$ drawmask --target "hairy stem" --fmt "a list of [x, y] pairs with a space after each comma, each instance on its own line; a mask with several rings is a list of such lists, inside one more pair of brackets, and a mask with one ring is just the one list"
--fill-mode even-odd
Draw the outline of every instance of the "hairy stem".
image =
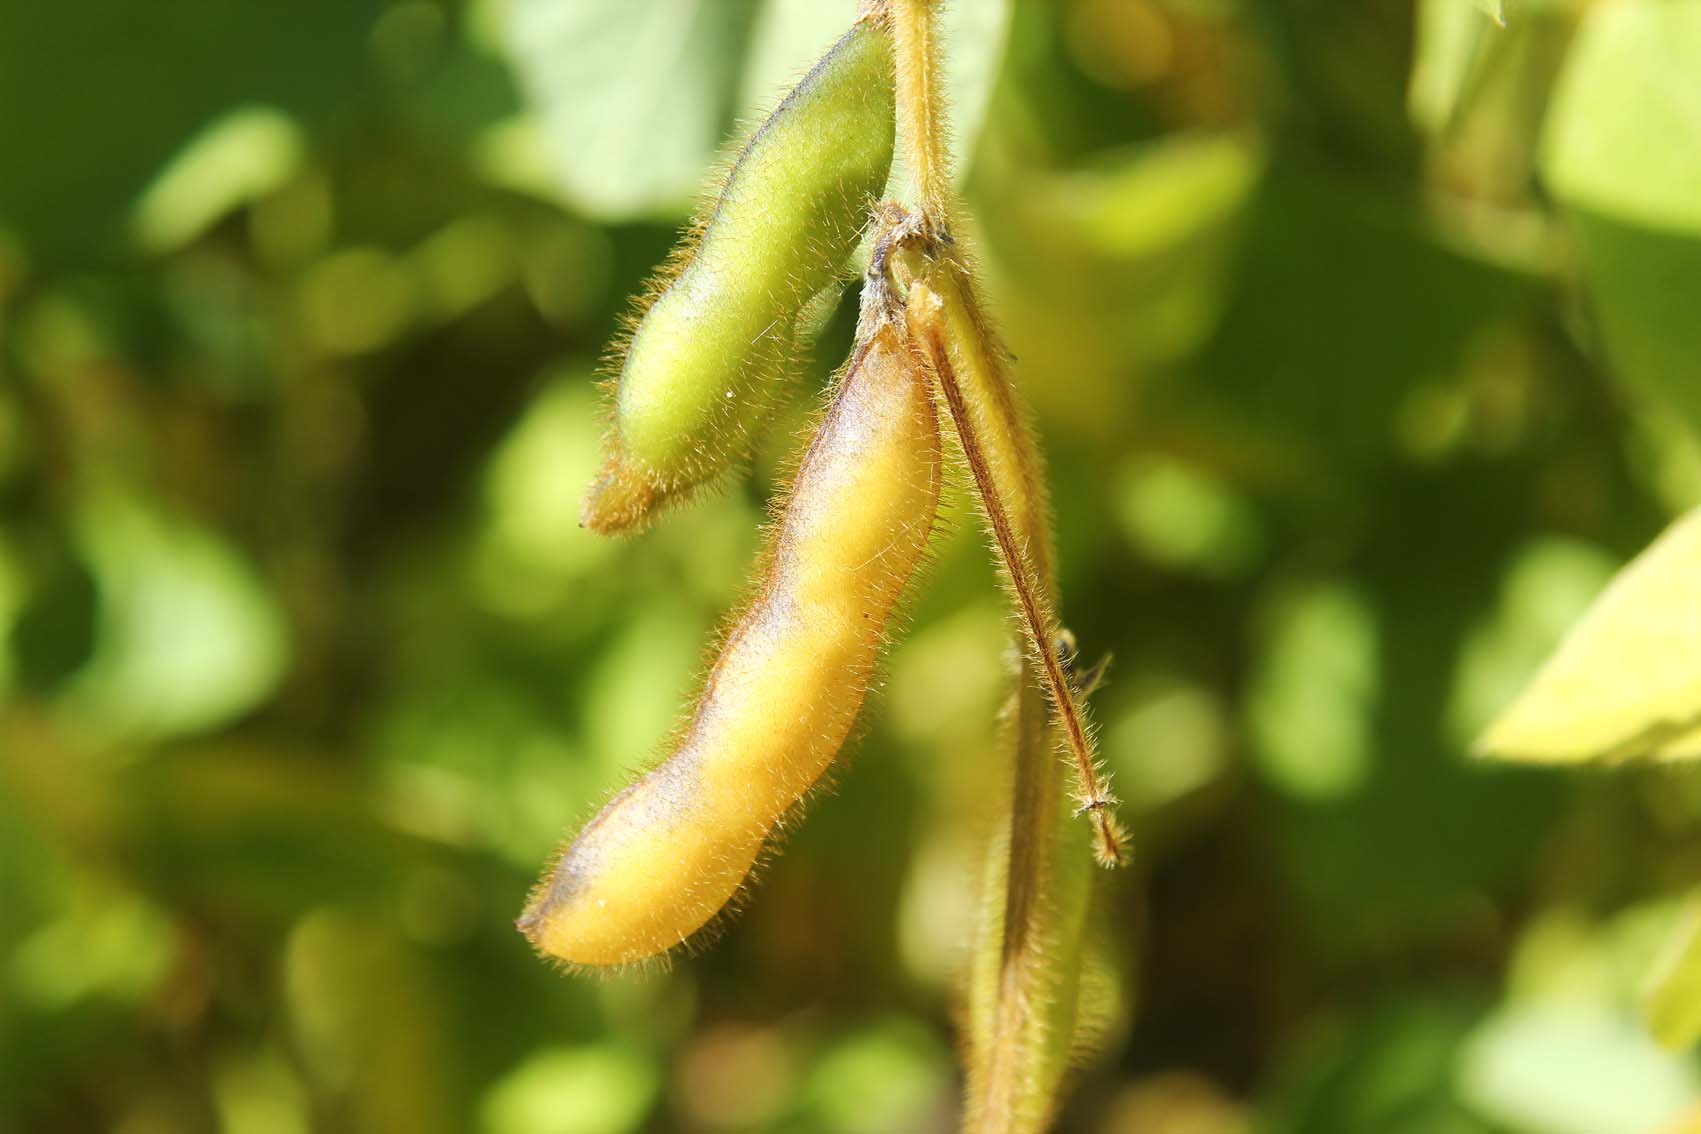
[[891, 23], [895, 47], [899, 128], [910, 175], [916, 188], [917, 202], [925, 224], [933, 231], [946, 232], [952, 214], [953, 200], [945, 141], [935, 15], [938, 0], [892, 0]]
[[943, 141], [933, 0], [890, 0], [898, 80], [898, 131], [921, 213], [919, 220], [892, 219], [878, 257], [908, 277], [907, 317], [911, 346], [925, 361], [947, 406], [1029, 648], [1020, 652], [1009, 723], [1012, 757], [1008, 812], [989, 859], [982, 931], [971, 976], [965, 1128], [980, 1134], [1025, 1134], [1047, 1127], [1077, 1028], [1080, 953], [1090, 891], [1081, 827], [1067, 820], [1057, 747], [1068, 747], [1076, 769], [1081, 808], [1090, 812], [1095, 855], [1110, 866], [1121, 861], [1123, 836], [1112, 813], [1114, 801], [1102, 782], [1079, 698], [1056, 647], [1055, 556], [1042, 460], [993, 326], [978, 297], [970, 260], [950, 229], [955, 208]]
[[[1009, 729], [1012, 745], [1008, 811], [988, 864], [982, 931], [970, 983], [971, 1003], [968, 1043], [967, 1128], [981, 1134], [1023, 1134], [1045, 1128], [1076, 1031], [1076, 971], [1090, 886], [1085, 826], [1070, 822], [1062, 783], [1065, 765], [1055, 754], [1068, 747], [1060, 714], [1047, 708], [1048, 681], [1040, 650], [1020, 649]], [[926, 365], [950, 414], [1019, 617], [1018, 644], [1031, 645], [1030, 626], [1047, 622], [1053, 553], [1039, 458], [989, 328], [975, 324], [974, 310], [959, 302], [945, 303], [930, 281], [938, 266], [911, 254], [900, 259], [900, 269], [911, 269], [906, 312], [911, 346]], [[955, 298], [966, 283], [946, 272], [937, 284]], [[1042, 634], [1059, 669], [1053, 634]]]
[[1092, 751], [1076, 692], [1063, 667], [1056, 644], [1059, 627], [1044, 587], [1011, 523], [964, 396], [938, 319], [933, 319], [921, 331], [927, 355], [954, 424], [1012, 592], [1028, 632], [1030, 644], [1051, 697], [1055, 713], [1076, 766], [1079, 810], [1090, 814], [1095, 828], [1095, 856], [1107, 866], [1121, 864], [1124, 840], [1112, 813], [1115, 801], [1106, 788]]

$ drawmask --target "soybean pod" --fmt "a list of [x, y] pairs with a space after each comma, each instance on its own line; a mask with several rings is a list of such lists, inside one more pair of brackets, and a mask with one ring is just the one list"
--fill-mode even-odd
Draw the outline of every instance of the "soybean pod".
[[835, 283], [861, 236], [870, 204], [888, 179], [894, 147], [894, 67], [891, 44], [881, 16], [870, 11], [837, 41], [754, 133], [737, 159], [711, 209], [695, 223], [696, 244], [666, 269], [628, 343], [617, 381], [603, 464], [580, 513], [584, 525], [602, 532], [641, 526], [662, 505], [717, 477], [745, 456], [755, 430], [768, 415], [796, 352], [800, 312]]
[[896, 327], [870, 304], [859, 341], [771, 534], [767, 565], [755, 597], [733, 624], [677, 747], [668, 758], [614, 797], [569, 844], [534, 892], [519, 925], [541, 952], [566, 962], [599, 967], [639, 961], [680, 945], [712, 919], [738, 891], [774, 828], [831, 765], [863, 703], [894, 607], [923, 556], [939, 505], [942, 474], [938, 423], [930, 384]]

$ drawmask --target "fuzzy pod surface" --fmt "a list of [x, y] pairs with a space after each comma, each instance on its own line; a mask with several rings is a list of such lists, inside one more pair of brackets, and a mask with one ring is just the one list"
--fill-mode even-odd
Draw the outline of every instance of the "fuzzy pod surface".
[[568, 846], [534, 892], [519, 925], [541, 952], [568, 963], [599, 966], [637, 962], [678, 946], [712, 919], [736, 894], [773, 829], [822, 775], [841, 747], [863, 703], [892, 611], [925, 552], [939, 504], [942, 474], [938, 423], [929, 380], [891, 324], [861, 339], [800, 469], [770, 540], [767, 565], [756, 595], [734, 624], [709, 674], [694, 714], [671, 756], [614, 797]]
[[836, 42], [753, 134], [736, 161], [713, 207], [697, 223], [696, 247], [673, 261], [678, 274], [659, 288], [631, 337], [619, 375], [603, 466], [581, 509], [584, 524], [599, 531], [619, 531], [642, 524], [664, 502], [712, 479], [744, 457], [755, 429], [766, 418], [796, 352], [800, 312], [835, 281], [860, 239], [870, 204], [888, 179], [895, 141], [894, 64], [890, 37], [875, 16], [867, 16]]

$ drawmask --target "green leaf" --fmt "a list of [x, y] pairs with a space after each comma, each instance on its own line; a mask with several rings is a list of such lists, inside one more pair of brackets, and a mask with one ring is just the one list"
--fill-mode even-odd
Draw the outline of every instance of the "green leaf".
[[492, 1087], [486, 1095], [481, 1108], [483, 1129], [495, 1133], [525, 1130], [557, 1130], [593, 1134], [613, 1134], [640, 1129], [660, 1090], [660, 1076], [652, 1060], [626, 1048], [608, 1044], [547, 1048], [536, 1053]]
[[124, 736], [155, 737], [195, 732], [222, 724], [259, 703], [274, 690], [286, 663], [287, 642], [281, 611], [250, 566], [214, 532], [133, 501], [114, 497], [95, 502], [80, 519], [79, 535], [101, 599], [95, 652], [68, 692], [71, 703], [100, 727]]
[[1009, 0], [963, 0], [943, 6], [940, 21], [944, 55], [945, 89], [948, 102], [947, 119], [950, 127], [947, 142], [953, 168], [960, 183], [971, 170], [975, 150], [1001, 68], [1008, 37], [1011, 9]]
[[[1682, 415], [1693, 431], [1701, 432], [1701, 325], [1695, 321], [1696, 297], [1701, 295], [1701, 239], [1650, 229], [1580, 208], [1572, 209], [1586, 271], [1586, 285], [1591, 296], [1607, 355], [1620, 377], [1643, 395], [1656, 399]], [[1701, 200], [1700, 179], [1694, 191]], [[1697, 73], [1701, 75], [1701, 57], [1697, 57]], [[1701, 137], [1692, 143], [1701, 148]]]
[[1701, 1037], [1701, 898], [1691, 898], [1671, 929], [1649, 974], [1642, 998], [1643, 1021], [1649, 1032], [1661, 1045], [1674, 1050], [1686, 1049]]
[[1297, 799], [1319, 802], [1340, 799], [1361, 788], [1370, 774], [1379, 683], [1379, 629], [1376, 612], [1364, 596], [1346, 585], [1322, 585], [1292, 597], [1278, 609], [1269, 643], [1260, 660], [1247, 705], [1260, 769], [1278, 789]]
[[1408, 93], [1408, 107], [1414, 121], [1429, 134], [1440, 134], [1460, 110], [1468, 88], [1478, 81], [1482, 67], [1491, 52], [1494, 12], [1485, 17], [1484, 0], [1424, 0], [1418, 7], [1417, 43]]
[[1605, 4], [1593, 6], [1581, 27], [1559, 87], [1544, 145], [1544, 173], [1550, 185], [1567, 203], [1651, 228], [1671, 230], [1701, 237], [1701, 82], [1701, 1], [1677, 0], [1667, 3]]
[[811, 1122], [809, 1128], [825, 1130], [900, 1130], [921, 1128], [947, 1088], [946, 1057], [935, 1036], [904, 1018], [877, 1021], [837, 1038], [812, 1069], [802, 1093]]
[[1701, 757], [1701, 512], [1700, 508], [1677, 522], [1613, 579], [1526, 688], [1487, 730], [1477, 744], [1482, 753], [1508, 760], [1562, 762], [1641, 757], [1667, 759]]
[[32, 258], [44, 264], [103, 262], [125, 245], [124, 229], [138, 194], [199, 131], [236, 106], [259, 103], [310, 126], [347, 107], [367, 72], [372, 26], [385, 5], [379, 0], [296, 0], [290, 4], [155, 3], [148, 0], [110, 0], [100, 3], [0, 3], [0, 192], [0, 227], [12, 227]]
[[1695, 296], [1701, 293], [1701, 82], [1701, 2], [1678, 0], [1670, 3], [1592, 5], [1559, 85], [1544, 142], [1543, 175], [1557, 198], [1566, 205], [1577, 225], [1588, 287], [1596, 308], [1606, 351], [1625, 379], [1645, 391], [1670, 400], [1701, 428], [1701, 329], [1693, 317]]
[[509, 6], [506, 31], [509, 51], [530, 100], [541, 116], [544, 142], [557, 180], [569, 203], [590, 215], [613, 220], [684, 213], [700, 189], [704, 173], [721, 146], [734, 82], [737, 47], [750, 13], [750, 4], [711, 0], [515, 0]]
[[297, 125], [288, 117], [268, 107], [248, 106], [231, 110], [196, 135], [157, 176], [138, 201], [133, 216], [133, 230], [140, 245], [150, 252], [173, 251], [195, 238], [231, 210], [281, 186], [298, 171], [304, 156], [304, 141]]
[[766, 0], [754, 24], [739, 85], [738, 106], [743, 114], [764, 114], [843, 33], [855, 18], [859, 5], [856, 0]]
[[1510, 6], [1510, 0], [1475, 0], [1476, 7], [1496, 23], [1501, 26], [1505, 26], [1507, 19], [1507, 11]]
[[1668, 1129], [1692, 1097], [1698, 1085], [1693, 1069], [1653, 1044], [1629, 1019], [1604, 1006], [1582, 1001], [1562, 1000], [1509, 1007], [1489, 1019], [1467, 1042], [1459, 1057], [1459, 1090], [1464, 1099], [1485, 1116], [1513, 1129], [1558, 1134], [1600, 1134], [1605, 1131], [1648, 1131]]

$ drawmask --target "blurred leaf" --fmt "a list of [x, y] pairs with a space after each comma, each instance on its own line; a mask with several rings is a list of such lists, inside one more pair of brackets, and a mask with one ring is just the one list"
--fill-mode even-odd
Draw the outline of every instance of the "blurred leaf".
[[1491, 51], [1495, 32], [1490, 21], [1504, 23], [1487, 8], [1498, 0], [1420, 0], [1418, 7], [1418, 37], [1408, 96], [1412, 118], [1427, 132], [1438, 135], [1459, 112], [1466, 91]]
[[1695, 1], [1592, 5], [1579, 32], [1557, 96], [1545, 142], [1544, 171], [1553, 189], [1569, 204], [1643, 226], [1701, 236], [1701, 88], [1694, 77], [1701, 71], [1701, 4]]
[[644, 1120], [659, 1094], [660, 1074], [653, 1062], [639, 1053], [612, 1045], [575, 1046], [541, 1049], [490, 1089], [483, 1103], [481, 1129], [490, 1134], [511, 1134], [518, 1131], [550, 1131], [562, 1134], [621, 1134], [646, 1128]]
[[1544, 142], [1543, 172], [1554, 194], [1569, 208], [1578, 226], [1588, 287], [1596, 305], [1608, 354], [1626, 379], [1685, 410], [1693, 424], [1701, 429], [1701, 332], [1693, 316], [1693, 297], [1701, 292], [1701, 83], [1701, 2], [1675, 0], [1669, 3], [1596, 4], [1589, 8], [1558, 90]]
[[1462, 1096], [1485, 1116], [1528, 1134], [1601, 1134], [1605, 1131], [1655, 1131], [1672, 1122], [1701, 1087], [1693, 1068], [1656, 1046], [1631, 1020], [1590, 1002], [1555, 1002], [1502, 1009], [1473, 1034], [1460, 1054], [1459, 1087]]
[[269, 696], [285, 669], [287, 644], [282, 617], [272, 596], [245, 561], [214, 532], [136, 501], [110, 496], [90, 505], [79, 519], [80, 536], [100, 596], [96, 649], [67, 695], [104, 728], [126, 735], [165, 736], [195, 732], [229, 721]]
[[1541, 536], [1520, 549], [1501, 580], [1499, 601], [1491, 617], [1472, 629], [1461, 650], [1448, 712], [1451, 737], [1464, 749], [1518, 694], [1616, 572], [1619, 562], [1595, 545], [1574, 540]]
[[[1118, 677], [1111, 689], [1125, 709], [1105, 709], [1103, 751], [1121, 797], [1131, 814], [1155, 811], [1213, 783], [1227, 771], [1231, 729], [1222, 703], [1210, 690], [1162, 671], [1156, 673]], [[1133, 690], [1133, 696], [1122, 696], [1125, 688]]]
[[1512, 0], [1474, 0], [1476, 7], [1496, 23], [1501, 26], [1505, 26], [1507, 19], [1507, 13], [1512, 4]]
[[123, 247], [123, 228], [138, 193], [194, 134], [233, 106], [260, 102], [316, 122], [349, 99], [362, 80], [368, 34], [383, 0], [294, 0], [290, 3], [155, 3], [148, 0], [113, 0], [101, 3], [9, 3], [0, 5], [0, 189], [0, 224], [10, 225], [36, 257], [53, 262], [96, 262]]
[[581, 527], [576, 509], [568, 504], [588, 485], [597, 467], [600, 429], [594, 390], [587, 375], [575, 372], [549, 381], [494, 451], [485, 475], [485, 529], [481, 538], [480, 585], [493, 607], [523, 612], [540, 608], [599, 568], [606, 568], [620, 545]]
[[1126, 536], [1144, 554], [1162, 565], [1218, 577], [1238, 575], [1255, 561], [1264, 544], [1256, 513], [1238, 493], [1203, 469], [1173, 460], [1150, 459], [1127, 464], [1118, 477], [1119, 518]]
[[267, 1051], [251, 1057], [221, 1059], [214, 1073], [214, 1092], [223, 1134], [310, 1134], [310, 1104], [305, 1091], [290, 1062], [279, 1052]]
[[1278, 611], [1268, 646], [1261, 659], [1247, 705], [1261, 769], [1280, 790], [1304, 800], [1330, 800], [1346, 796], [1362, 785], [1369, 773], [1379, 680], [1379, 645], [1376, 613], [1362, 595], [1345, 586], [1327, 584], [1289, 598]]
[[16, 667], [13, 637], [17, 619], [26, 605], [27, 590], [24, 573], [14, 557], [4, 536], [0, 536], [0, 699], [4, 698], [12, 684]]
[[1474, 0], [1422, 0], [1419, 9], [1419, 39], [1408, 94], [1410, 116], [1426, 136], [1434, 218], [1484, 257], [1546, 271], [1553, 260], [1549, 225], [1532, 191], [1538, 159], [1540, 129], [1575, 29], [1576, 13], [1568, 0], [1545, 0], [1519, 6], [1517, 17], [1510, 20]]
[[983, 192], [985, 223], [997, 273], [1011, 278], [1004, 290], [1020, 289], [1021, 301], [1008, 305], [1009, 333], [1026, 377], [1046, 414], [1090, 428], [1105, 429], [1108, 412], [1126, 405], [1129, 366], [1149, 367], [1173, 361], [1197, 349], [1214, 330], [1222, 313], [1237, 235], [1264, 169], [1265, 144], [1249, 133], [1195, 131], [1169, 135], [1146, 144], [1120, 148], [1067, 171], [1020, 171]]
[[221, 910], [226, 919], [269, 926], [324, 902], [370, 903], [399, 893], [406, 864], [427, 862], [440, 848], [399, 832], [379, 814], [355, 768], [309, 751], [286, 750], [222, 740], [175, 746], [127, 768], [108, 785], [125, 810], [112, 836], [120, 845], [127, 868], [147, 884], [152, 894], [171, 895], [181, 906]]
[[844, 33], [856, 16], [860, 0], [764, 0], [755, 21], [739, 85], [737, 104], [744, 115], [766, 114], [826, 49]]
[[85, 664], [96, 646], [99, 597], [88, 567], [67, 548], [56, 546], [48, 562], [38, 567], [32, 589], [19, 588], [17, 614], [11, 626], [8, 645], [19, 685], [36, 690], [51, 690]]
[[1351, 1019], [1323, 1021], [1324, 1026], [1287, 1048], [1288, 1065], [1262, 1110], [1268, 1121], [1257, 1129], [1276, 1134], [1487, 1134], [1481, 1125], [1462, 1116], [1452, 1094], [1451, 1078], [1459, 1045], [1480, 1009], [1473, 1003], [1440, 994], [1375, 1005]]
[[87, 886], [73, 896], [72, 906], [61, 918], [39, 928], [10, 955], [9, 985], [21, 999], [39, 1006], [62, 1008], [86, 996], [101, 995], [136, 1001], [154, 991], [169, 969], [175, 947], [175, 928], [159, 908], [138, 895], [106, 891]]
[[814, 1066], [802, 1091], [810, 1121], [799, 1129], [818, 1130], [921, 1130], [930, 1128], [924, 1117], [935, 1109], [950, 1082], [945, 1053], [932, 1035], [906, 1020], [896, 1019], [868, 1026], [839, 1038]]
[[508, 6], [507, 43], [526, 90], [541, 115], [553, 170], [569, 203], [591, 215], [611, 219], [682, 215], [699, 192], [704, 174], [720, 147], [733, 82], [736, 46], [751, 9], [748, 0], [571, 0], [513, 0]]
[[267, 107], [246, 107], [230, 111], [196, 135], [146, 189], [136, 206], [133, 228], [142, 247], [151, 252], [168, 251], [188, 242], [234, 207], [278, 187], [294, 173], [302, 161], [304, 144], [301, 132], [291, 119]]
[[1701, 509], [1679, 520], [1614, 578], [1527, 687], [1482, 736], [1477, 747], [1485, 754], [1508, 760], [1576, 762], [1594, 759], [1614, 760], [1645, 756], [1664, 759], [1701, 757], [1701, 533]]
[[1673, 1050], [1687, 1049], [1701, 1036], [1701, 898], [1692, 897], [1669, 930], [1643, 990], [1642, 1005], [1643, 1021], [1651, 1035], [1662, 1045]]
[[1419, 382], [1461, 371], [1470, 346], [1494, 323], [1514, 319], [1537, 298], [1534, 279], [1460, 256], [1442, 247], [1412, 214], [1363, 182], [1344, 179], [1328, 167], [1272, 163], [1248, 214], [1234, 289], [1216, 336], [1193, 365], [1196, 376], [1183, 392], [1194, 412], [1220, 423], [1239, 423], [1284, 449], [1287, 461], [1325, 460], [1333, 467], [1383, 463], [1400, 409]]
[[978, 0], [944, 4], [940, 18], [946, 105], [950, 108], [947, 144], [954, 172], [959, 182], [971, 172], [976, 147], [1002, 65], [1011, 18], [1012, 0]]
[[387, 926], [340, 913], [317, 911], [298, 921], [281, 952], [283, 997], [307, 1067], [343, 1104], [350, 1129], [407, 1131], [428, 1134], [468, 1129], [457, 1113], [458, 1077], [441, 983], [420, 955]]
[[[1581, 242], [1586, 287], [1593, 300], [1607, 354], [1618, 376], [1638, 390], [1682, 413], [1692, 431], [1701, 431], [1701, 328], [1695, 322], [1693, 297], [1701, 293], [1701, 238], [1655, 229], [1594, 212], [1580, 204], [1570, 210]], [[1694, 189], [1701, 198], [1700, 179]]]

